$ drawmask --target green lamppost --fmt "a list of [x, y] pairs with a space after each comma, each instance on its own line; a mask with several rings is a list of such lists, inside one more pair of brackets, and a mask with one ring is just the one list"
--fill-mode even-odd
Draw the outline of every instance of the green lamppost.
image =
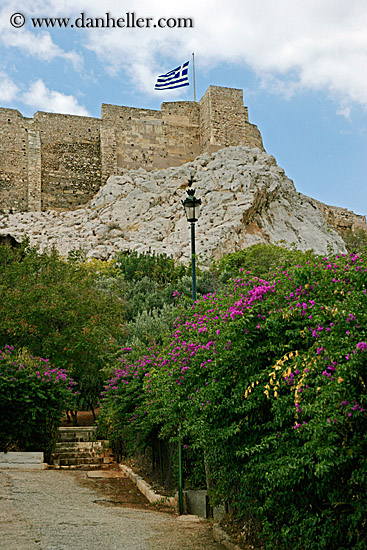
[[[192, 275], [192, 297], [193, 301], [196, 301], [196, 276], [195, 253], [195, 224], [199, 217], [200, 211], [201, 199], [195, 198], [195, 189], [187, 189], [187, 198], [182, 203], [184, 207], [187, 219], [187, 220], [191, 225], [191, 253]], [[178, 430], [179, 439], [178, 452], [178, 462], [179, 484], [179, 509], [181, 515], [183, 512], [183, 497], [182, 474], [182, 452], [181, 429], [181, 425], [179, 425]]]
[[199, 217], [200, 211], [201, 199], [197, 199], [195, 196], [195, 189], [188, 189], [187, 192], [188, 196], [182, 203], [184, 207], [187, 219], [187, 220], [191, 225], [191, 254], [192, 276], [192, 298], [194, 302], [196, 299], [196, 275], [195, 252], [195, 224]]

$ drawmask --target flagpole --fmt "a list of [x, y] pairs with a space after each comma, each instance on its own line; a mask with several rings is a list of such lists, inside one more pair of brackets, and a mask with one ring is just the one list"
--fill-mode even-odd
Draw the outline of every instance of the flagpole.
[[196, 91], [195, 74], [195, 64], [194, 53], [192, 53], [193, 69], [193, 86], [194, 102], [196, 102]]

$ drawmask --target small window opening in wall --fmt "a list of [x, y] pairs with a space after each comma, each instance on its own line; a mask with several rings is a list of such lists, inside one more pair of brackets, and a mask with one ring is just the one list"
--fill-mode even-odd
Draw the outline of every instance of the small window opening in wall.
[[8, 119], [8, 123], [12, 122], [11, 121], [11, 119]]
[[134, 146], [133, 142], [131, 145], [132, 146]]

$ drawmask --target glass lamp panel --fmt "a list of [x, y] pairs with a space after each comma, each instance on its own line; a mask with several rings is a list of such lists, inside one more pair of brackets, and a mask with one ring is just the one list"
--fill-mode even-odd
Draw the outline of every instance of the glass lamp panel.
[[199, 218], [200, 212], [200, 204], [201, 203], [197, 202], [194, 207], [194, 218], [197, 219]]
[[193, 203], [185, 205], [185, 209], [187, 218], [188, 221], [192, 220], [195, 216], [195, 208]]

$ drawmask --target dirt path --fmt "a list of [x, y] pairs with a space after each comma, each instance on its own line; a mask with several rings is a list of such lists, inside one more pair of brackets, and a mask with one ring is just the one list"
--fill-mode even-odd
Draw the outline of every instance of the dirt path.
[[88, 479], [87, 472], [46, 470], [38, 471], [1, 470], [0, 475], [0, 549], [8, 550], [223, 550], [222, 546], [214, 542], [209, 524], [203, 521], [198, 522], [166, 512], [158, 511], [146, 502], [130, 481], [121, 476], [111, 479]]

